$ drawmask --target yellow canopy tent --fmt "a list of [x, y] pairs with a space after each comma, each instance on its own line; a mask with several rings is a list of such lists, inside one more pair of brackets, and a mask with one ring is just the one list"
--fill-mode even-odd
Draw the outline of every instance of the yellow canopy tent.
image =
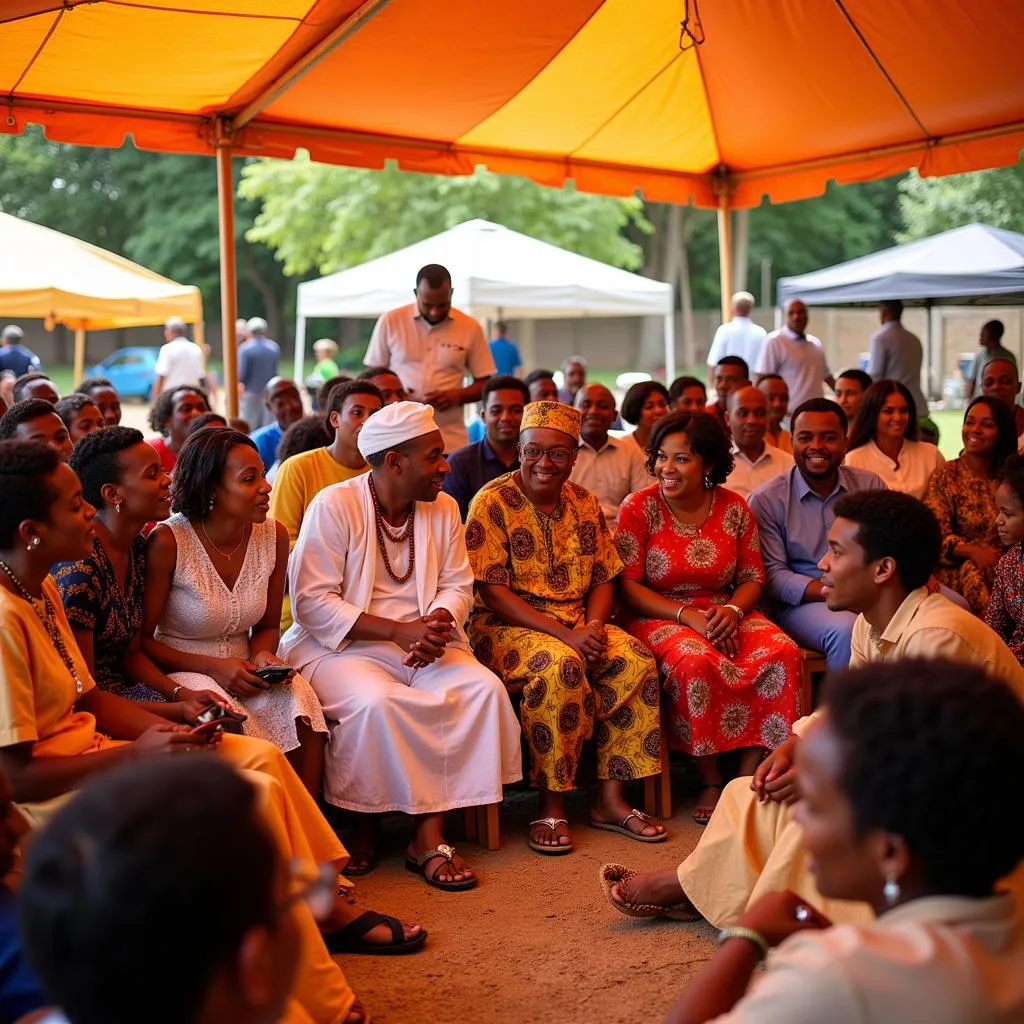
[[[915, 165], [932, 176], [1015, 162], [1024, 143], [1024, 91], [1020, 69], [1024, 27], [1017, 5], [1000, 0], [515, 0], [134, 0], [5, 0], [0, 7], [0, 89], [6, 110], [0, 131], [21, 132], [26, 122], [41, 123], [52, 140], [118, 147], [129, 132], [143, 149], [217, 154], [221, 192], [222, 316], [227, 341], [235, 314], [230, 161], [232, 154], [289, 157], [301, 146], [319, 161], [374, 167], [393, 157], [405, 170], [467, 174], [478, 164], [557, 186], [571, 178], [583, 190], [622, 194], [641, 188], [647, 198], [719, 208], [723, 302], [730, 293], [730, 209], [819, 194], [830, 179], [846, 182], [892, 175]], [[227, 395], [233, 400], [234, 345], [225, 344]]]
[[202, 342], [202, 298], [198, 287], [178, 284], [109, 251], [45, 227], [0, 212], [0, 315], [11, 318], [43, 318], [51, 328], [57, 322], [75, 330], [75, 381], [80, 380], [84, 369], [86, 330], [160, 324], [173, 315], [195, 325], [197, 341]]

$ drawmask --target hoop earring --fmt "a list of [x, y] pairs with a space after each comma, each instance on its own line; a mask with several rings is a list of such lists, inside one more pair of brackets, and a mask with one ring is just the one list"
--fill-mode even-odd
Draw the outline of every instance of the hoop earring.
[[893, 873], [887, 877], [883, 890], [883, 895], [888, 906], [893, 907], [901, 897], [901, 888]]

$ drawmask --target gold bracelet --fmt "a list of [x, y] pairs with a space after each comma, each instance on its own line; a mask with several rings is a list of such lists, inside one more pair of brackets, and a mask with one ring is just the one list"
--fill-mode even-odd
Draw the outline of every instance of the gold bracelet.
[[769, 945], [763, 935], [752, 929], [739, 926], [732, 926], [721, 931], [718, 938], [719, 945], [732, 938], [743, 938], [754, 944], [759, 949], [759, 961], [767, 958], [769, 951]]

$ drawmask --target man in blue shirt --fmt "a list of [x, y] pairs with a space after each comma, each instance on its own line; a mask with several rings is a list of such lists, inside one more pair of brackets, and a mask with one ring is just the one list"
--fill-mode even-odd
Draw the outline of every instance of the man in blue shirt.
[[794, 467], [757, 488], [748, 501], [758, 525], [766, 575], [765, 596], [775, 601], [774, 619], [801, 647], [825, 652], [829, 671], [848, 667], [855, 612], [829, 610], [822, 595], [819, 563], [828, 548], [828, 532], [835, 519], [834, 505], [843, 495], [864, 490], [886, 489], [882, 480], [874, 473], [841, 465], [846, 451], [847, 419], [839, 404], [824, 398], [811, 398], [798, 407], [791, 418]]
[[498, 375], [487, 379], [483, 389], [483, 409], [482, 418], [486, 432], [483, 440], [461, 447], [448, 457], [450, 470], [443, 482], [443, 489], [457, 501], [464, 521], [473, 497], [487, 483], [509, 472], [519, 468], [518, 441], [525, 405], [529, 403], [529, 391], [522, 381], [510, 375]]
[[503, 321], [497, 321], [494, 328], [495, 336], [488, 344], [496, 366], [497, 374], [501, 375], [518, 376], [517, 372], [522, 366], [522, 361], [516, 344], [507, 338], [507, 324]]
[[264, 405], [264, 392], [271, 379], [277, 376], [280, 357], [280, 348], [276, 342], [266, 337], [267, 323], [262, 318], [254, 317], [248, 321], [249, 339], [238, 347], [238, 381], [243, 387], [240, 414], [248, 423], [251, 431], [269, 422], [271, 416]]
[[269, 470], [276, 460], [276, 449], [285, 431], [303, 416], [303, 408], [298, 388], [292, 380], [281, 377], [274, 377], [268, 383], [264, 392], [264, 407], [273, 419], [270, 423], [253, 431], [250, 436], [256, 444], [265, 469]]
[[22, 329], [16, 325], [8, 325], [3, 330], [0, 340], [0, 372], [8, 370], [14, 373], [16, 378], [30, 372], [38, 372], [42, 370], [42, 365], [37, 355], [21, 343], [24, 337]]

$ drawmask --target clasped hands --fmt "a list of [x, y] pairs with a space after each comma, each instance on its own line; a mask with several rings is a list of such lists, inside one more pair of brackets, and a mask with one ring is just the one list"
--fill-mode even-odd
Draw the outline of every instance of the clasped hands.
[[605, 626], [599, 619], [590, 619], [584, 626], [566, 630], [564, 635], [560, 638], [590, 665], [599, 665], [607, 659], [608, 640]]
[[679, 622], [688, 626], [704, 637], [716, 648], [729, 657], [737, 656], [739, 648], [737, 634], [739, 618], [734, 609], [721, 605], [714, 605], [703, 611], [696, 608], [685, 608], [680, 615]]
[[454, 618], [446, 608], [438, 608], [415, 620], [394, 623], [392, 639], [403, 651], [409, 652], [403, 661], [404, 666], [414, 668], [425, 667], [442, 656], [446, 647], [452, 638], [455, 626]]

